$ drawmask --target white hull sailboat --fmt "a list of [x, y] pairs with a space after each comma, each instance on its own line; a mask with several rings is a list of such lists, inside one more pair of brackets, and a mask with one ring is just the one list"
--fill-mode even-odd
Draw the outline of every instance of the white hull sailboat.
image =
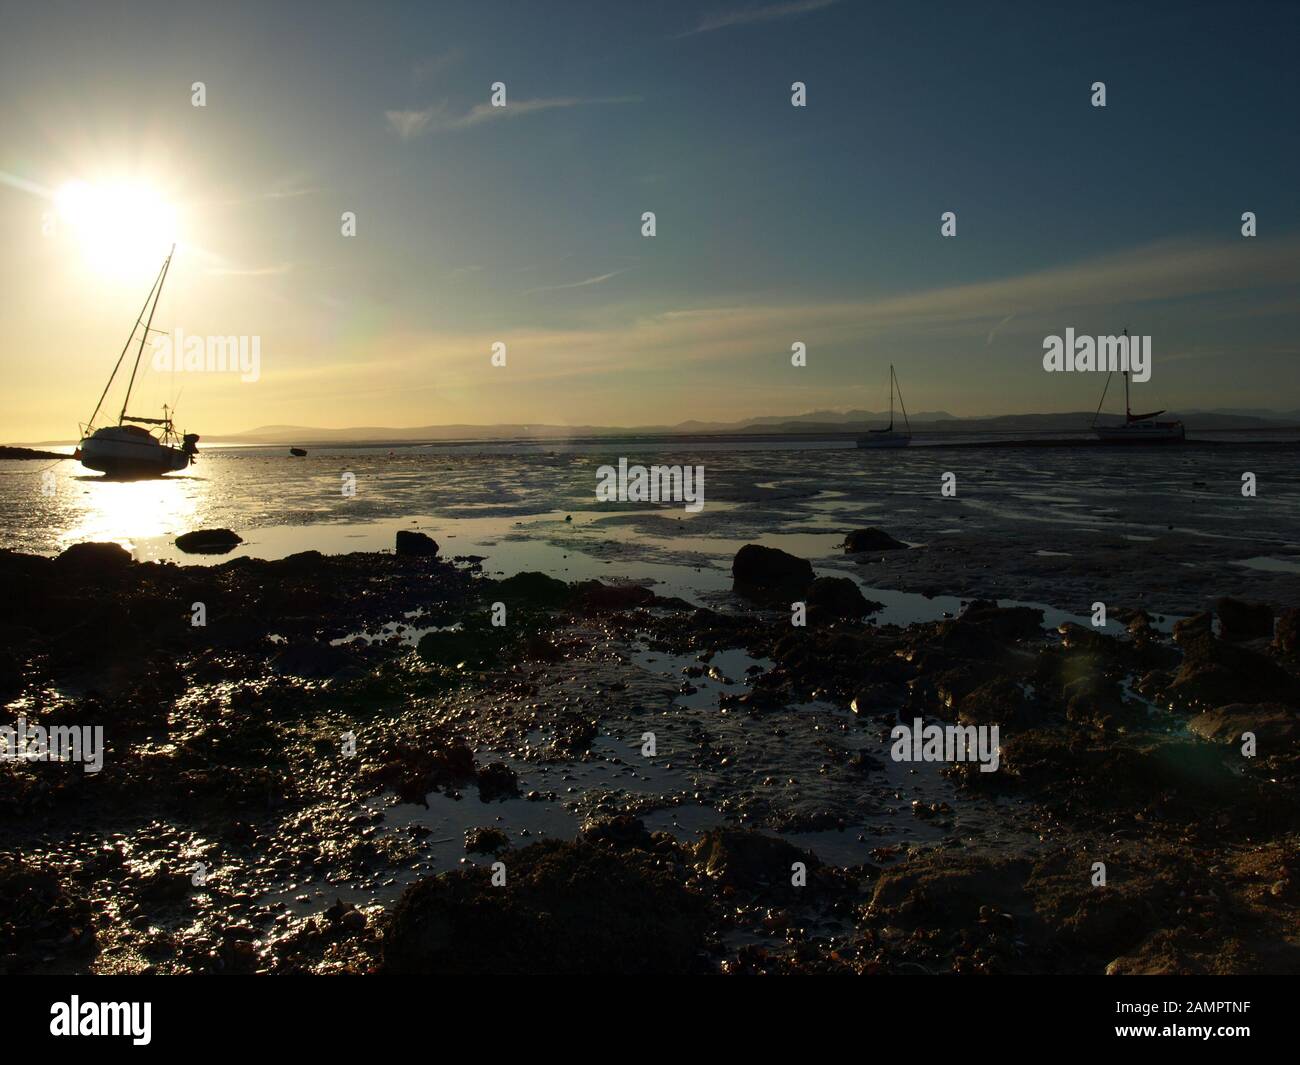
[[[890, 418], [888, 426], [882, 429], [868, 430], [867, 435], [858, 438], [856, 447], [866, 449], [899, 448], [909, 446], [912, 439], [908, 420], [892, 363], [890, 369]], [[906, 430], [895, 430], [894, 425], [894, 396], [896, 390], [905, 422]]]
[[[1135, 415], [1131, 410], [1129, 374], [1127, 370], [1120, 370], [1124, 377], [1126, 407], [1124, 424], [1108, 426], [1096, 424], [1112, 375], [1108, 374], [1102, 397], [1094, 417], [1092, 427], [1093, 431], [1103, 443], [1130, 445], [1182, 443], [1185, 439], [1185, 426], [1180, 420], [1158, 421], [1158, 416], [1166, 412], [1162, 410]], [[1127, 345], [1128, 332], [1125, 328], [1124, 333]]]
[[[162, 418], [137, 417], [127, 412], [140, 361], [174, 251], [174, 246], [162, 266], [90, 420], [82, 427], [80, 444], [73, 456], [87, 468], [118, 477], [150, 477], [186, 469], [197, 456], [198, 434], [177, 434], [169, 409], [164, 405]], [[138, 328], [143, 328], [129, 383], [117, 424], [95, 429], [95, 421]], [[158, 426], [156, 433], [143, 426]]]

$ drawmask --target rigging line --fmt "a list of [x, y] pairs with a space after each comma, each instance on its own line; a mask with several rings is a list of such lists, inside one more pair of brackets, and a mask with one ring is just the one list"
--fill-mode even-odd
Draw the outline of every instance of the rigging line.
[[910, 432], [910, 424], [901, 392], [901, 386], [898, 385], [896, 375], [891, 364], [891, 374], [894, 379], [894, 385], [897, 387], [899, 402], [903, 412], [905, 420], [905, 424]]
[[125, 418], [125, 414], [143, 350], [161, 294], [161, 289], [175, 249], [174, 243], [171, 250], [163, 265], [155, 288], [157, 293], [150, 311], [148, 320], [145, 324], [145, 331], [141, 338], [140, 343], [119, 420], [119, 425]]
[[93, 428], [94, 422], [121, 365], [125, 355], [130, 346], [147, 308], [162, 277], [162, 270], [159, 275], [145, 300], [121, 352], [111, 375], [87, 425], [88, 428]]
[[1094, 415], [1091, 425], [1095, 427], [1096, 421], [1105, 399], [1113, 371], [1109, 371], [1107, 380], [1103, 389], [1103, 394], [1099, 402], [1098, 407]]

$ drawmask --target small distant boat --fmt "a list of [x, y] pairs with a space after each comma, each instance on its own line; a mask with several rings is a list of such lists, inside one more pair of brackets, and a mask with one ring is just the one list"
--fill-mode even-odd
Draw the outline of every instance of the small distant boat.
[[[857, 447], [866, 449], [889, 448], [900, 448], [910, 445], [912, 437], [908, 420], [893, 365], [890, 364], [890, 418], [888, 426], [882, 429], [868, 430], [867, 435], [857, 439]], [[899, 405], [902, 410], [906, 428], [902, 431], [894, 429], [894, 395], [896, 390], [898, 395]]]
[[289, 450], [290, 455], [294, 457], [301, 457], [306, 456], [307, 452], [305, 449], [297, 447], [291, 447]]
[[[1106, 385], [1092, 424], [1093, 431], [1103, 443], [1129, 445], [1182, 443], [1185, 439], [1185, 425], [1179, 420], [1156, 421], [1164, 410], [1134, 415], [1131, 410], [1129, 374], [1127, 370], [1120, 370], [1124, 377], [1126, 406], [1125, 421], [1122, 425], [1100, 426], [1096, 424], [1113, 372], [1108, 373]], [[1125, 328], [1124, 333], [1127, 342], [1128, 332]]]
[[[177, 434], [169, 408], [164, 404], [162, 418], [149, 418], [130, 415], [127, 411], [143, 351], [175, 248], [173, 245], [145, 302], [89, 422], [81, 427], [81, 439], [73, 457], [88, 468], [114, 476], [133, 477], [157, 476], [187, 468], [197, 457], [198, 434]], [[144, 325], [126, 394], [117, 424], [96, 429], [94, 423], [138, 329]], [[156, 434], [143, 426], [156, 426], [159, 430]]]

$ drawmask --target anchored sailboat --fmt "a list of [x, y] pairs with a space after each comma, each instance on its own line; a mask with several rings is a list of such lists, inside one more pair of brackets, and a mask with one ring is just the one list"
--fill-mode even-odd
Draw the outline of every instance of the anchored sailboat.
[[[890, 364], [890, 419], [887, 428], [870, 430], [866, 435], [857, 439], [857, 448], [898, 448], [908, 446], [911, 442], [910, 422], [908, 421], [893, 365]], [[894, 429], [894, 396], [897, 390], [899, 405], [903, 413], [906, 429], [902, 431]]]
[[[174, 244], [150, 291], [89, 422], [81, 427], [81, 442], [74, 455], [87, 468], [116, 476], [138, 477], [155, 476], [187, 468], [197, 455], [198, 434], [181, 435], [176, 432], [169, 409], [164, 405], [162, 418], [137, 417], [126, 413], [140, 361], [175, 248]], [[94, 429], [95, 421], [134, 337], [141, 325], [143, 330], [117, 425]], [[152, 432], [142, 426], [159, 426], [159, 432]]]
[[[1125, 421], [1122, 425], [1100, 426], [1096, 424], [1113, 372], [1108, 374], [1102, 397], [1092, 423], [1092, 429], [1102, 442], [1114, 444], [1138, 444], [1179, 443], [1185, 440], [1185, 426], [1180, 420], [1155, 421], [1163, 410], [1140, 414], [1135, 414], [1131, 412], [1129, 374], [1127, 370], [1120, 370], [1124, 377], [1126, 406]], [[1128, 345], [1128, 332], [1125, 328], [1124, 335]]]

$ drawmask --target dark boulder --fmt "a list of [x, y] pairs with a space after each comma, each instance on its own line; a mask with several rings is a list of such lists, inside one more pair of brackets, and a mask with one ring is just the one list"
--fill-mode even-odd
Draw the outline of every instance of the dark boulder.
[[845, 577], [819, 577], [814, 580], [808, 590], [806, 599], [810, 618], [815, 621], [837, 619], [858, 620], [881, 609], [882, 604], [867, 600], [853, 579]]
[[399, 530], [396, 534], [395, 548], [397, 556], [410, 557], [426, 557], [437, 556], [439, 549], [438, 543], [425, 533], [411, 530]]
[[1216, 601], [1215, 608], [1220, 620], [1220, 638], [1231, 641], [1242, 641], [1257, 638], [1269, 639], [1273, 636], [1274, 614], [1270, 606], [1263, 603], [1250, 603], [1230, 597], [1221, 597]]
[[497, 582], [496, 591], [502, 601], [540, 607], [556, 607], [565, 605], [570, 599], [570, 588], [565, 582], [536, 571], [529, 571], [516, 574], [504, 580]]
[[232, 550], [244, 540], [230, 529], [218, 528], [192, 531], [178, 536], [175, 541], [177, 548], [187, 553], [222, 554]]
[[64, 550], [55, 560], [60, 567], [87, 571], [115, 571], [128, 567], [133, 561], [132, 555], [118, 544], [112, 543], [95, 542], [75, 544]]
[[784, 551], [747, 543], [738, 551], [733, 561], [732, 572], [735, 589], [742, 594], [770, 592], [801, 592], [814, 582], [814, 573], [810, 563]]
[[908, 549], [908, 545], [896, 539], [882, 530], [875, 527], [852, 531], [845, 535], [844, 548], [846, 554]]

